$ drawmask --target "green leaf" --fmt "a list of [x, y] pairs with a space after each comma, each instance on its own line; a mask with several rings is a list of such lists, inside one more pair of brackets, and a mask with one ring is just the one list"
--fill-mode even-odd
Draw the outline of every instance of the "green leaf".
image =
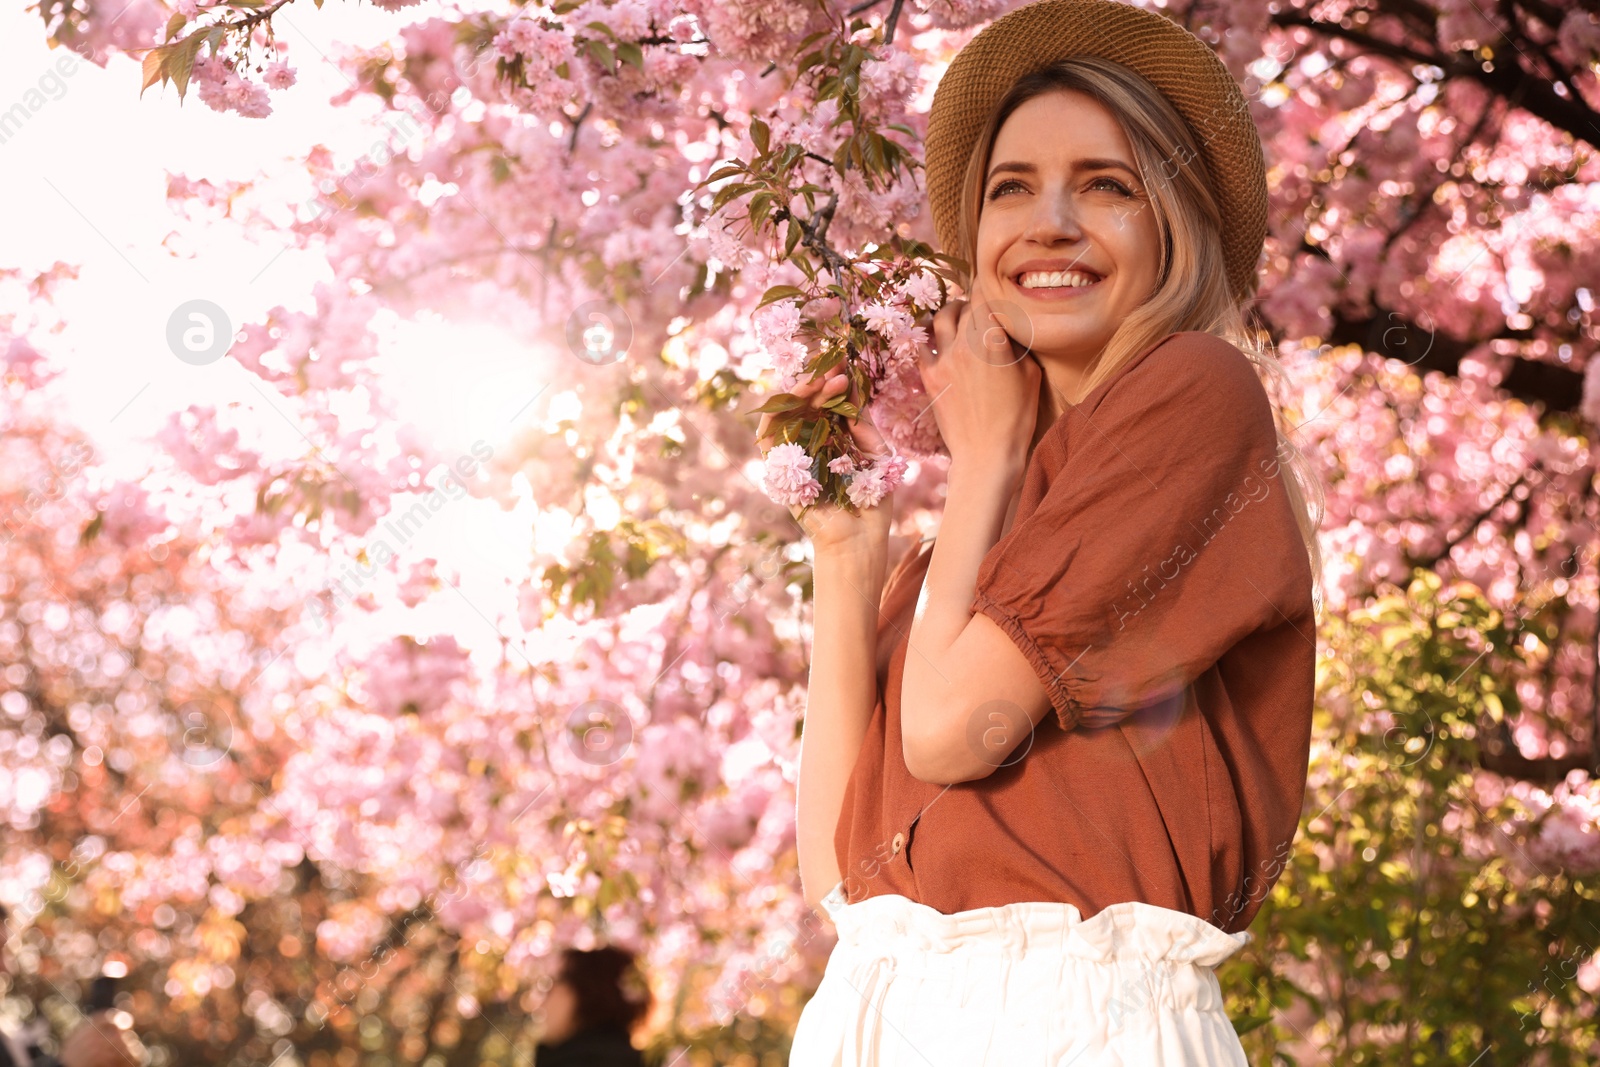
[[142, 68], [143, 78], [141, 88], [141, 94], [159, 79], [165, 82], [164, 66], [171, 46], [167, 45], [153, 47], [146, 52], [142, 59]]
[[798, 409], [804, 406], [806, 401], [802, 398], [791, 393], [780, 393], [771, 397], [763, 404], [746, 414], [780, 413]]
[[713, 211], [715, 211], [732, 199], [749, 192], [760, 188], [759, 183], [746, 182], [723, 187], [714, 194], [712, 204]]
[[166, 73], [170, 74], [182, 100], [185, 94], [196, 56], [207, 35], [202, 32], [193, 34], [177, 43], [166, 65]]
[[802, 235], [802, 228], [796, 219], [791, 218], [787, 222], [787, 229], [785, 241], [785, 257], [792, 255]]
[[716, 170], [701, 183], [706, 184], [735, 176], [745, 172], [746, 168], [742, 162], [736, 161], [735, 162], [721, 165], [724, 169]]
[[629, 41], [617, 43], [616, 49], [617, 55], [624, 61], [642, 71], [644, 63], [642, 50], [639, 44]]
[[848, 419], [858, 418], [860, 413], [858, 408], [852, 403], [841, 397], [837, 397], [823, 405], [824, 409], [835, 412]]
[[806, 451], [814, 456], [828, 436], [829, 424], [827, 418], [816, 420]]
[[187, 18], [180, 13], [174, 13], [168, 21], [165, 31], [165, 38], [169, 43], [172, 39], [174, 34], [186, 24]]
[[762, 222], [765, 218], [772, 205], [773, 196], [771, 192], [763, 191], [752, 198], [749, 210], [749, 216], [753, 230], [758, 230]]
[[750, 123], [750, 132], [752, 141], [760, 152], [764, 155], [768, 153], [770, 132], [769, 125], [757, 117]]
[[770, 288], [766, 291], [757, 306], [757, 310], [779, 299], [807, 296], [805, 292], [796, 286], [788, 285], [778, 285]]
[[596, 39], [589, 39], [587, 43], [587, 47], [592, 57], [606, 69], [608, 73], [615, 74], [617, 66], [616, 58], [611, 48], [603, 41]]

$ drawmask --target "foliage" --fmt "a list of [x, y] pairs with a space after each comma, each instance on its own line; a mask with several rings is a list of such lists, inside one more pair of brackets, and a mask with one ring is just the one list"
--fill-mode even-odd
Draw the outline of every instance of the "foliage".
[[[808, 572], [795, 523], [758, 485], [746, 395], [789, 391], [802, 374], [915, 340], [906, 317], [948, 297], [916, 177], [927, 87], [974, 28], [1015, 5], [1008, 0], [882, 3], [851, 11], [815, 0], [587, 2], [421, 16], [337, 59], [352, 84], [334, 103], [377, 102], [389, 132], [357, 161], [314, 148], [303, 162], [319, 193], [287, 226], [251, 185], [172, 177], [168, 198], [194, 229], [232, 224], [325, 250], [335, 281], [312, 287], [312, 307], [246, 322], [230, 353], [311, 444], [275, 450], [245, 412], [177, 412], [145, 477], [114, 479], [74, 445], [41, 369], [52, 293], [72, 272], [4, 276], [4, 544], [0, 549], [2, 899], [11, 906], [15, 987], [64, 1025], [84, 982], [106, 965], [127, 969], [122, 1005], [157, 1064], [510, 1063], [523, 1053], [556, 947], [608, 939], [641, 946], [660, 1002], [647, 1038], [661, 1062], [691, 1045], [766, 1057], [820, 977], [828, 946], [810, 932], [795, 873], [792, 781], [804, 700]], [[1594, 301], [1600, 20], [1586, 4], [1266, 4], [1175, 4], [1161, 9], [1215, 45], [1246, 93], [1267, 150], [1272, 217], [1259, 311], [1283, 346], [1291, 413], [1329, 488], [1320, 715], [1302, 838], [1255, 927], [1259, 941], [1220, 974], [1252, 1053], [1286, 1062], [1562, 1064], [1595, 1059], [1596, 602], [1592, 427], [1600, 418]], [[260, 119], [296, 78], [272, 18], [291, 1], [46, 0], [36, 6], [51, 40], [116, 69], [157, 108], [167, 81], [212, 109]], [[469, 453], [396, 420], [385, 399], [381, 329], [394, 319], [491, 320], [526, 344], [543, 387], [461, 478], [474, 500], [447, 500], [441, 475]], [[500, 598], [468, 597], [450, 560], [415, 560], [383, 539], [441, 506], [507, 514], [539, 534]], [[884, 363], [872, 404], [912, 460], [898, 495], [900, 545], [936, 524], [942, 463], [914, 383]], [[817, 450], [837, 444], [841, 406], [788, 429]], [[475, 632], [430, 630], [426, 610], [467, 600]]]

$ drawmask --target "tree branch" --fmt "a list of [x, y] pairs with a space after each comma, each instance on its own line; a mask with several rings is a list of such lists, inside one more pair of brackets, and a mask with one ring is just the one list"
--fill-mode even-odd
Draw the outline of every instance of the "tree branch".
[[[1550, 81], [1510, 60], [1494, 65], [1494, 70], [1484, 71], [1481, 61], [1467, 52], [1448, 56], [1433, 52], [1425, 52], [1403, 43], [1384, 40], [1336, 23], [1321, 21], [1292, 9], [1273, 14], [1271, 24], [1286, 28], [1303, 28], [1327, 37], [1344, 40], [1374, 54], [1440, 68], [1450, 77], [1470, 79], [1553, 126], [1594, 147], [1600, 147], [1600, 115], [1587, 105], [1580, 96], [1564, 97], [1554, 91]], [[1563, 83], [1570, 83], [1570, 72], [1564, 72]]]
[[[1532, 336], [1529, 330], [1504, 329], [1491, 337], [1458, 339], [1418, 325], [1387, 309], [1377, 307], [1371, 315], [1359, 319], [1335, 310], [1332, 327], [1325, 339], [1331, 346], [1355, 344], [1383, 356], [1405, 362], [1419, 372], [1433, 370], [1454, 377], [1459, 376], [1461, 359], [1469, 352], [1483, 344], [1496, 339], [1524, 341]], [[1582, 400], [1582, 372], [1537, 360], [1516, 359], [1497, 387], [1524, 402], [1543, 404], [1547, 412], [1575, 412]]]

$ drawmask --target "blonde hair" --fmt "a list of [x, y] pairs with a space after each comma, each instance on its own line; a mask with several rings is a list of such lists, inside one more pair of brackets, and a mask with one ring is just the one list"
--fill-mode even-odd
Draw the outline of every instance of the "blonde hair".
[[[1091, 96], [1107, 108], [1126, 133], [1142, 176], [1162, 242], [1156, 287], [1151, 296], [1128, 315], [1093, 362], [1078, 391], [1084, 397], [1127, 361], [1171, 333], [1194, 330], [1211, 333], [1237, 346], [1272, 383], [1266, 390], [1277, 430], [1281, 477], [1310, 560], [1317, 609], [1322, 605], [1321, 554], [1317, 536], [1325, 504], [1324, 488], [1313, 467], [1291, 437], [1276, 394], [1286, 386], [1286, 376], [1267, 331], [1261, 328], [1253, 310], [1247, 319], [1244, 305], [1254, 297], [1257, 281], [1253, 274], [1246, 293], [1236, 298], [1229, 285], [1221, 236], [1224, 223], [1203, 156], [1191, 127], [1157, 88], [1140, 75], [1119, 63], [1096, 56], [1075, 56], [1019, 78], [995, 108], [977, 140], [965, 173], [958, 217], [958, 255], [971, 270], [956, 274], [964, 290], [972, 291], [971, 272], [976, 271], [976, 240], [984, 183], [995, 138], [1007, 117], [1025, 101], [1053, 91], [1072, 90]], [[1189, 160], [1171, 175], [1167, 160]]]

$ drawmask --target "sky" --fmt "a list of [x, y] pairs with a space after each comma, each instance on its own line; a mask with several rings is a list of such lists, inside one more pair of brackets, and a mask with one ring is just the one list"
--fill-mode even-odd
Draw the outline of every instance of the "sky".
[[[67, 417], [94, 439], [98, 458], [120, 476], [142, 472], [152, 460], [151, 434], [190, 404], [241, 405], [272, 447], [305, 447], [284, 399], [228, 358], [199, 365], [179, 359], [168, 341], [169, 321], [178, 307], [199, 299], [221, 307], [234, 331], [280, 304], [292, 310], [310, 309], [313, 283], [332, 275], [318, 253], [293, 251], [272, 232], [244, 232], [233, 224], [204, 228], [185, 223], [167, 207], [168, 174], [222, 182], [261, 179], [283, 186], [284, 204], [303, 203], [312, 192], [299, 159], [320, 142], [344, 165], [364, 155], [382, 135], [374, 101], [334, 107], [327, 101], [350, 85], [334, 61], [345, 41], [370, 48], [412, 21], [438, 12], [426, 2], [394, 14], [357, 2], [287, 7], [273, 19], [298, 78], [294, 86], [272, 93], [273, 114], [261, 120], [212, 111], [192, 91], [180, 102], [174, 86], [155, 84], [141, 95], [139, 65], [117, 54], [102, 69], [62, 48], [51, 50], [37, 13], [8, 5], [0, 10], [0, 114], [39, 88], [46, 102], [0, 137], [0, 267], [42, 270], [60, 260], [80, 267], [79, 279], [62, 285], [55, 306], [67, 325], [63, 333], [34, 340], [62, 373]], [[449, 457], [464, 453], [493, 426], [491, 449], [505, 448], [515, 427], [503, 409], [510, 396], [533, 397], [538, 389], [537, 357], [487, 323], [429, 323], [406, 328], [387, 351], [385, 384], [403, 418], [421, 425]], [[532, 516], [524, 508], [510, 514], [483, 500], [453, 499], [401, 553], [396, 569], [430, 554], [457, 565], [466, 602], [436, 626], [484, 633], [490, 618], [511, 605], [505, 575], [526, 574]], [[442, 345], [453, 351], [451, 373], [429, 372]], [[53, 83], [48, 77], [65, 55], [72, 72]], [[549, 396], [527, 409], [520, 422], [538, 418]]]

